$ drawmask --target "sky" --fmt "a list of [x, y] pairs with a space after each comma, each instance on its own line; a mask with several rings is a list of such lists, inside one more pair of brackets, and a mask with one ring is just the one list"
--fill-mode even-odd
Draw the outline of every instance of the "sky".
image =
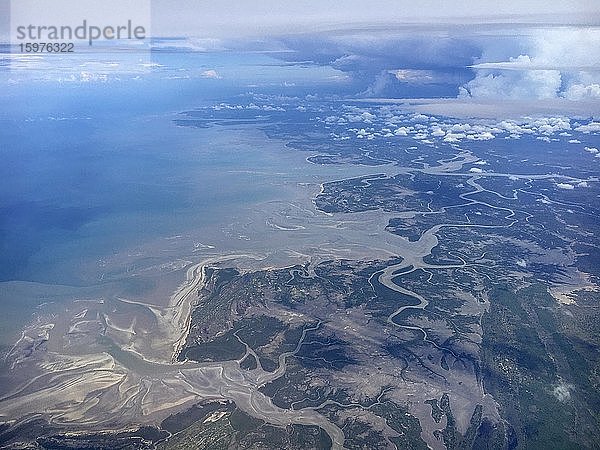
[[197, 51], [220, 51], [230, 49], [250, 51], [283, 51], [279, 57], [286, 63], [303, 63], [332, 67], [362, 85], [359, 95], [370, 97], [450, 97], [478, 99], [567, 99], [571, 101], [590, 101], [600, 98], [600, 3], [592, 0], [549, 1], [545, 0], [513, 1], [473, 1], [465, 2], [432, 0], [414, 1], [311, 1], [211, 2], [184, 0], [174, 9], [168, 1], [155, 0], [152, 6], [153, 36], [187, 36], [186, 46]]
[[[587, 112], [591, 103], [600, 104], [600, 2], [593, 0], [470, 1], [466, 2], [434, 0], [312, 1], [239, 0], [224, 2], [189, 0], [177, 1], [151, 0], [151, 33], [153, 37], [179, 38], [175, 40], [154, 40], [154, 48], [209, 54], [255, 54], [270, 55], [273, 67], [279, 65], [281, 76], [286, 77], [290, 67], [313, 70], [304, 73], [326, 73], [329, 78], [353, 87], [353, 95], [363, 98], [438, 98], [487, 102], [494, 101], [551, 102], [560, 101], [582, 104]], [[226, 84], [236, 76], [235, 71], [227, 71], [223, 64], [198, 66], [196, 75]], [[95, 77], [88, 63], [78, 80], [104, 80], [108, 77]], [[132, 0], [127, 7], [149, 1]], [[124, 64], [118, 63], [115, 70], [123, 70]], [[240, 65], [240, 77], [246, 69]], [[294, 83], [283, 78], [282, 83]], [[72, 0], [59, 0], [63, 4]]]
[[363, 25], [414, 23], [484, 23], [493, 22], [582, 24], [598, 23], [599, 9], [597, 0], [573, 0], [551, 1], [546, 0], [502, 1], [481, 0], [475, 1], [422, 0], [344, 0], [304, 0], [288, 1], [276, 0], [216, 2], [212, 1], [184, 0], [178, 1], [176, 8], [171, 0], [152, 0], [153, 34], [157, 36], [200, 36], [216, 38], [248, 36], [262, 36], [280, 33], [303, 32]]

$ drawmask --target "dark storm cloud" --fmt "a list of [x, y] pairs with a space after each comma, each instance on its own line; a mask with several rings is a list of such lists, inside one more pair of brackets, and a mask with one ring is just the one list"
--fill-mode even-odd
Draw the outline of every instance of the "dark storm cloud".
[[292, 51], [277, 56], [287, 63], [298, 61], [308, 62], [318, 65], [327, 65], [350, 76], [364, 95], [373, 96], [404, 97], [456, 96], [459, 87], [473, 78], [475, 73], [468, 67], [482, 56], [483, 47], [473, 39], [450, 36], [443, 32], [434, 33], [429, 35], [419, 34], [414, 30], [407, 30], [402, 33], [357, 34], [317, 34], [288, 36], [279, 39], [280, 44]]

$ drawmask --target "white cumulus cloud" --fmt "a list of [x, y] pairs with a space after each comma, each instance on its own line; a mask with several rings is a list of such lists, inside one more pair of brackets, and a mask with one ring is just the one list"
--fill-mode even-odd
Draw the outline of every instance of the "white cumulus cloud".
[[208, 70], [206, 70], [201, 73], [201, 77], [205, 78], [214, 79], [218, 79], [222, 78], [216, 70], [212, 69]]
[[600, 122], [591, 122], [585, 125], [581, 125], [576, 127], [575, 130], [578, 131], [585, 133], [593, 133], [600, 132]]
[[575, 101], [600, 99], [600, 74], [597, 70], [600, 66], [600, 28], [571, 27], [551, 28], [539, 28], [524, 38], [523, 48], [514, 49], [518, 54], [504, 56], [504, 60], [498, 60], [498, 51], [490, 48], [472, 68], [476, 70], [476, 77], [460, 89], [460, 97], [488, 98], [539, 99], [564, 98]]
[[565, 183], [557, 183], [556, 186], [561, 189], [568, 190], [573, 190], [574, 188], [575, 187], [571, 184]]

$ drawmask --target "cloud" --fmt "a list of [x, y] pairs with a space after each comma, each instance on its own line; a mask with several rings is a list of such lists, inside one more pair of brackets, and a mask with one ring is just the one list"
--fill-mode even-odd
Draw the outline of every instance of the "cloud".
[[561, 28], [543, 28], [531, 30], [523, 38], [519, 45], [513, 47], [509, 45], [503, 46], [495, 42], [485, 50], [477, 63], [471, 66], [476, 72], [476, 77], [460, 88], [460, 96], [473, 98], [548, 99], [561, 97], [573, 101], [600, 99], [600, 75], [597, 71], [600, 67], [600, 29], [591, 27], [563, 27]]
[[556, 186], [561, 189], [568, 190], [573, 190], [574, 188], [575, 187], [571, 184], [565, 183], [557, 183]]
[[224, 41], [213, 38], [206, 38], [188, 37], [190, 38], [164, 39], [157, 38], [153, 40], [152, 45], [153, 50], [183, 51], [212, 52], [222, 51], [226, 50]]
[[397, 69], [390, 72], [396, 77], [396, 79], [402, 82], [409, 82], [426, 84], [435, 82], [437, 79], [435, 72], [431, 71], [421, 70], [401, 69]]
[[469, 82], [464, 86], [459, 89], [459, 97], [466, 97], [490, 99], [498, 99], [502, 98], [513, 99], [548, 99], [556, 97], [561, 86], [561, 75], [559, 71], [555, 70], [532, 70], [516, 72], [498, 73], [488, 70], [482, 70], [477, 73], [476, 78]]
[[452, 31], [440, 35], [418, 26], [410, 26], [400, 30], [394, 29], [365, 30], [361, 29], [331, 33], [327, 32], [282, 36], [277, 43], [291, 51], [276, 56], [289, 63], [300, 62], [307, 64], [329, 66], [345, 74], [349, 77], [358, 93], [367, 97], [409, 98], [424, 97], [453, 97], [457, 95], [459, 86], [473, 78], [473, 72], [468, 66], [482, 53], [478, 43], [458, 29], [451, 27]]
[[600, 71], [600, 62], [597, 63], [596, 71], [581, 71], [573, 74], [565, 73], [565, 87], [561, 95], [563, 97], [572, 101], [583, 101], [587, 100], [596, 101], [600, 98]]
[[492, 0], [480, 0], [476, 2], [450, 2], [446, 0], [372, 0], [368, 2], [361, 0], [346, 0], [342, 3], [330, 0], [320, 1], [298, 0], [291, 2], [276, 0], [263, 0], [256, 2], [230, 0], [226, 2], [199, 2], [195, 0], [179, 0], [175, 8], [171, 0], [153, 0], [152, 5], [153, 20], [152, 27], [155, 36], [204, 36], [221, 38], [234, 36], [243, 37], [262, 37], [276, 34], [304, 32], [308, 29], [314, 33], [326, 28], [339, 30], [358, 27], [366, 24], [399, 26], [409, 23], [431, 24], [450, 23], [464, 24], [519, 23], [597, 23], [598, 11], [593, 0], [571, 0], [564, 2], [541, 0], [507, 0], [500, 2]]
[[[406, 102], [400, 101], [381, 100], [375, 104], [370, 100], [359, 99], [341, 105], [339, 112], [324, 116], [320, 119], [328, 124], [351, 124], [352, 128], [347, 128], [347, 134], [335, 135], [336, 139], [346, 138], [371, 139], [383, 136], [391, 138], [395, 136], [406, 137], [425, 143], [432, 144], [439, 142], [455, 144], [465, 141], [517, 138], [524, 135], [549, 142], [562, 140], [572, 135], [572, 125], [570, 119], [562, 115], [541, 117], [537, 116], [514, 119], [481, 119], [466, 121], [458, 121], [444, 115], [436, 116], [406, 110]], [[477, 160], [473, 172], [477, 172], [488, 163], [484, 160]], [[580, 122], [574, 122], [574, 127], [582, 126]], [[594, 151], [593, 147], [586, 147], [586, 151]]]
[[[521, 47], [513, 49], [506, 48], [510, 51], [520, 51], [525, 49], [527, 53], [520, 53], [516, 56], [509, 54], [505, 61], [481, 61], [471, 67], [478, 69], [532, 70], [562, 70], [569, 71], [578, 70], [583, 71], [591, 69], [596, 71], [600, 63], [600, 50], [596, 44], [600, 42], [600, 29], [592, 27], [566, 27], [562, 28], [536, 28], [525, 34]], [[484, 58], [489, 59], [494, 57], [484, 55]]]
[[[183, 50], [214, 51], [267, 52], [284, 67], [299, 67], [318, 66], [327, 67], [344, 81], [342, 95], [384, 98], [439, 98], [480, 99], [543, 100], [564, 99], [577, 102], [600, 100], [600, 27], [525, 25], [527, 26], [489, 25], [485, 30], [448, 23], [434, 27], [412, 23], [394, 27], [384, 20], [360, 26], [351, 21], [337, 26], [321, 27], [314, 25], [309, 32], [271, 31], [260, 38], [222, 37], [190, 38], [178, 44], [172, 39], [160, 39], [156, 47], [171, 49], [179, 44]], [[287, 8], [277, 5], [276, 10]]]
[[554, 395], [558, 400], [562, 402], [566, 402], [570, 400], [571, 398], [571, 391], [573, 388], [573, 386], [569, 384], [563, 383], [565, 382], [560, 382], [555, 388], [554, 386], [553, 393]]
[[282, 56], [292, 61], [309, 61], [313, 64], [327, 65], [348, 75], [362, 95], [367, 97], [408, 98], [453, 97], [476, 99], [546, 100], [562, 98], [572, 101], [596, 100], [600, 98], [600, 27], [527, 27], [516, 29], [493, 28], [485, 35], [475, 32], [448, 26], [440, 30], [431, 31], [412, 26], [401, 31], [383, 30], [312, 34], [281, 38], [283, 45], [294, 52]]
[[206, 70], [201, 73], [200, 76], [204, 78], [215, 79], [220, 79], [222, 78], [218, 73], [216, 70], [212, 69], [208, 70]]
[[600, 99], [600, 84], [594, 83], [590, 85], [576, 84], [571, 86], [566, 90], [564, 94], [565, 98], [576, 101], [580, 100], [589, 99]]
[[580, 125], [575, 128], [575, 131], [577, 131], [585, 133], [595, 133], [600, 132], [600, 122], [595, 122], [593, 121], [589, 123], [584, 125]]

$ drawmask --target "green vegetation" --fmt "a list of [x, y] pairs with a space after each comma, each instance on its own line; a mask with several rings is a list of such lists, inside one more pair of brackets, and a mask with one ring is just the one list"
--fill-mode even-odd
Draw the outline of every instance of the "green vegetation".
[[[590, 423], [590, 418], [580, 414], [582, 407], [572, 401], [569, 385], [571, 382], [578, 389], [588, 390], [578, 377], [590, 377], [590, 368], [560, 329], [555, 319], [554, 302], [543, 287], [535, 285], [515, 292], [505, 288], [495, 288], [490, 297], [490, 311], [483, 317], [484, 338], [482, 346], [484, 386], [500, 404], [502, 414], [514, 430], [516, 445], [520, 448], [553, 449], [572, 449], [590, 446], [589, 436], [582, 435], [579, 430], [583, 429], [597, 430], [598, 423]], [[566, 393], [562, 396], [558, 394], [561, 384]], [[579, 401], [591, 401], [579, 397]]]
[[258, 367], [256, 358], [253, 355], [249, 354], [244, 358], [244, 360], [240, 362], [240, 368], [246, 370], [252, 370], [257, 368]]
[[411, 450], [416, 450], [427, 449], [427, 446], [421, 438], [422, 429], [418, 419], [410, 415], [406, 409], [391, 401], [387, 401], [372, 406], [371, 411], [386, 420], [387, 425], [400, 435], [390, 439], [398, 450], [404, 449]]
[[208, 342], [200, 342], [184, 349], [179, 356], [179, 360], [189, 359], [197, 361], [223, 361], [235, 359], [239, 359], [244, 354], [245, 348], [233, 334], [230, 332], [223, 335], [218, 336]]
[[211, 403], [193, 408], [183, 413], [172, 416], [168, 419], [169, 423], [176, 422], [189, 414], [196, 420], [188, 420], [186, 426], [158, 445], [159, 450], [216, 450], [233, 448], [297, 450], [310, 449], [331, 449], [331, 441], [327, 434], [320, 428], [313, 426], [292, 425], [285, 428], [275, 427], [267, 424], [263, 421], [252, 417], [237, 408], [234, 403]]

